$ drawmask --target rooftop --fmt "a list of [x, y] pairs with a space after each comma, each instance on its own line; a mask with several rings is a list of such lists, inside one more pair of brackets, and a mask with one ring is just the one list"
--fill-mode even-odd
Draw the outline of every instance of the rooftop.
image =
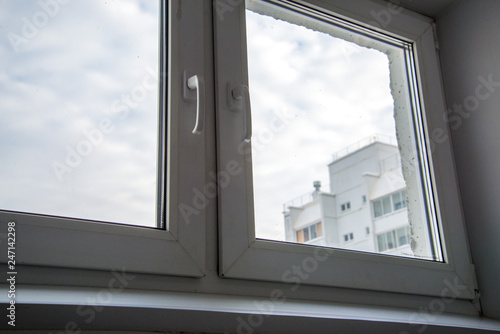
[[376, 142], [378, 142], [396, 146], [397, 145], [397, 141], [394, 137], [386, 135], [380, 134], [375, 134], [368, 137], [362, 139], [355, 143], [343, 148], [340, 150], [332, 154], [333, 161], [338, 160], [359, 150]]

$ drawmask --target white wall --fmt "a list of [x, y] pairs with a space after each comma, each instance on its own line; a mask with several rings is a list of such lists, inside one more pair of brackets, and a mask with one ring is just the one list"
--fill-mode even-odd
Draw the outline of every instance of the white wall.
[[[500, 318], [500, 147], [500, 1], [493, 0], [460, 1], [438, 16], [437, 24], [440, 47], [440, 53], [447, 104], [449, 108], [456, 104], [479, 102], [478, 110], [462, 116], [454, 113], [451, 134], [463, 204], [464, 213], [469, 234], [471, 248], [482, 298], [483, 313], [487, 316]], [[489, 97], [482, 100], [476, 98], [489, 93], [485, 88], [481, 88], [478, 96], [476, 90], [480, 84], [479, 75], [486, 79], [491, 74], [494, 81], [499, 82]]]

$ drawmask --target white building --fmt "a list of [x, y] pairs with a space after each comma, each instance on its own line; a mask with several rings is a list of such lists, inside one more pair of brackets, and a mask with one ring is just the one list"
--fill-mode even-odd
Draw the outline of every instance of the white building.
[[410, 246], [408, 215], [406, 203], [405, 184], [402, 173], [399, 151], [390, 138], [374, 135], [335, 154], [334, 159], [328, 166], [330, 181], [329, 191], [325, 192], [320, 190], [321, 184], [317, 181], [313, 182], [316, 190], [284, 204], [285, 232], [287, 241], [335, 247], [370, 252], [377, 252], [394, 255], [413, 256]]

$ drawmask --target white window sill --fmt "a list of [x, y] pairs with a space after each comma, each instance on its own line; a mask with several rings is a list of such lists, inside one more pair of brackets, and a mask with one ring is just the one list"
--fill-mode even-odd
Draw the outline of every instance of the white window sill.
[[[149, 291], [143, 290], [123, 291], [111, 294], [106, 289], [88, 288], [49, 287], [25, 285], [19, 287], [16, 300], [16, 330], [48, 329], [53, 330], [69, 328], [76, 333], [80, 330], [176, 331], [218, 333], [326, 333], [331, 334], [334, 328], [336, 333], [412, 333], [422, 332], [425, 327], [425, 333], [465, 333], [470, 334], [500, 331], [500, 321], [471, 316], [416, 312], [410, 310], [381, 307], [344, 305], [332, 303], [306, 301], [284, 300], [280, 297], [274, 298], [255, 298], [213, 294]], [[4, 305], [8, 302], [6, 294], [1, 294], [0, 301]], [[0, 330], [8, 327], [4, 320], [0, 325]]]

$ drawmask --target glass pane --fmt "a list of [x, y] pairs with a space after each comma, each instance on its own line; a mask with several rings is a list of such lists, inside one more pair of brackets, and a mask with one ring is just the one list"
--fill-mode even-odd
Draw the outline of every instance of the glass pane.
[[408, 227], [404, 227], [402, 228], [401, 228], [396, 231], [398, 242], [398, 246], [402, 246], [408, 244], [409, 242]]
[[158, 132], [159, 1], [134, 0], [112, 1], [80, 0], [64, 1], [0, 1], [0, 117], [1, 136], [0, 145], [0, 209], [147, 226], [156, 226], [156, 211]]
[[373, 202], [374, 216], [375, 218], [383, 215], [382, 210], [382, 206], [381, 201], [378, 200]]
[[[257, 238], [293, 242], [285, 238], [310, 225], [312, 221], [323, 221], [322, 236], [312, 242], [317, 245], [373, 252], [378, 252], [374, 238], [353, 238], [352, 233], [344, 234], [345, 230], [363, 231], [367, 225], [376, 235], [378, 230], [386, 230], [386, 223], [399, 226], [419, 225], [426, 234], [422, 249], [416, 249], [419, 258], [441, 260], [432, 204], [418, 163], [421, 146], [426, 144], [417, 136], [413, 118], [420, 110], [413, 103], [412, 79], [411, 45], [356, 27], [352, 24], [286, 3], [278, 7], [265, 1], [249, 0], [247, 4], [247, 34], [249, 85], [252, 104], [252, 151], [255, 228]], [[405, 187], [412, 198], [413, 211], [401, 210], [393, 215], [382, 216], [393, 211], [391, 194]], [[362, 205], [362, 196], [367, 194], [372, 206]], [[412, 250], [403, 253], [394, 252], [390, 255], [413, 256]], [[285, 232], [285, 219], [290, 219], [289, 230]], [[390, 249], [396, 246], [392, 235]]]
[[309, 241], [310, 239], [309, 232], [309, 228], [306, 228], [302, 231], [304, 231], [304, 241]]
[[391, 232], [386, 233], [387, 243], [387, 248], [390, 249], [394, 248], [396, 247], [394, 237], [394, 232], [391, 231]]
[[317, 238], [317, 234], [316, 225], [312, 225], [310, 228], [311, 234], [311, 239], [315, 239]]
[[382, 252], [386, 250], [387, 248], [386, 234], [382, 234], [377, 236], [378, 246], [379, 251]]
[[391, 205], [390, 196], [386, 197], [385, 196], [382, 200], [383, 212], [383, 214], [387, 214], [391, 212], [392, 212]]
[[394, 212], [395, 211], [399, 210], [403, 208], [403, 206], [401, 198], [401, 194], [399, 192], [392, 195], [392, 199], [394, 208]]

